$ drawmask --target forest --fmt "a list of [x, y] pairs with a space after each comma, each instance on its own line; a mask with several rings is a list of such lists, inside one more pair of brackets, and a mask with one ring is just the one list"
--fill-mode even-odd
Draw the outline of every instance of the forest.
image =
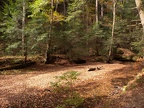
[[144, 86], [144, 0], [1, 0], [0, 3], [0, 107], [3, 108], [80, 108], [144, 108], [144, 92], [143, 94]]

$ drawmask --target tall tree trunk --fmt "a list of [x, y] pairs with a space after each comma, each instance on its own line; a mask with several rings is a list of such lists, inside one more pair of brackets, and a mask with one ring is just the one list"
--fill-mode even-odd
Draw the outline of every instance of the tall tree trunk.
[[[100, 8], [98, 6], [99, 0], [94, 1], [97, 2], [95, 4], [96, 16], [95, 14], [96, 20], [96, 30], [99, 30], [99, 12], [98, 8]], [[95, 55], [98, 56], [99, 56], [99, 49], [97, 44], [98, 40], [98, 37], [96, 37], [95, 42], [95, 51], [96, 51]]]
[[23, 10], [22, 13], [22, 50], [24, 58], [24, 62], [26, 63], [27, 59], [27, 51], [26, 44], [25, 31], [25, 27], [26, 13], [26, 4], [25, 0], [23, 0], [22, 3]]
[[96, 7], [96, 17], [95, 15], [96, 19], [96, 26], [98, 26], [99, 19], [98, 18], [98, 0], [96, 0], [95, 9]]
[[88, 33], [89, 23], [89, 6], [87, 4], [85, 7], [86, 15], [83, 16], [83, 19], [86, 19], [86, 29]]
[[144, 41], [144, 7], [142, 1], [143, 0], [135, 0], [135, 1], [139, 15], [140, 16], [141, 22], [143, 29], [143, 33], [141, 41]]
[[108, 62], [112, 61], [111, 60], [112, 55], [113, 51], [114, 35], [115, 25], [116, 15], [116, 8], [117, 0], [113, 0], [113, 19], [112, 30], [112, 34], [111, 38], [109, 51], [107, 63]]
[[105, 5], [101, 4], [101, 18], [103, 18], [104, 14], [104, 6]]
[[64, 12], [63, 10], [65, 16], [66, 14], [66, 0], [64, 0], [63, 4]]
[[52, 33], [53, 19], [53, 12], [54, 0], [51, 0], [51, 5], [50, 18], [50, 25], [48, 37], [47, 44], [47, 49], [46, 56], [46, 60], [45, 64], [47, 64], [51, 63], [52, 60], [51, 55], [52, 51], [51, 44], [51, 37]]

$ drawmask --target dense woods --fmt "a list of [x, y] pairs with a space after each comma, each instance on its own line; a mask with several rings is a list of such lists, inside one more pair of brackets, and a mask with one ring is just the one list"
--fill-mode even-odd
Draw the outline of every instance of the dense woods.
[[144, 108], [144, 27], [144, 0], [1, 0], [0, 3], [0, 107], [3, 108]]
[[28, 56], [39, 55], [45, 57], [45, 62], [48, 63], [51, 59], [51, 55], [64, 54], [70, 58], [80, 58], [92, 56], [104, 56], [108, 59], [106, 61], [112, 60], [117, 48], [125, 48], [130, 50], [136, 53], [140, 56], [144, 55], [143, 54], [143, 24], [143, 5], [142, 0], [80, 0], [24, 0], [7, 0], [2, 3], [1, 7], [0, 40], [0, 50], [1, 56], [8, 55], [20, 55], [24, 56], [26, 61]]

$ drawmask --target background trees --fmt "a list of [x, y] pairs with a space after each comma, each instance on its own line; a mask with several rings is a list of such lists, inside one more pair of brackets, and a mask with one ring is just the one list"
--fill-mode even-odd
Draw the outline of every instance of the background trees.
[[[89, 0], [91, 1], [83, 0], [46, 0], [48, 1], [40, 0], [33, 0], [35, 1], [27, 0], [18, 0], [14, 1], [12, 0], [8, 0], [8, 2], [5, 2], [1, 11], [3, 13], [1, 19], [1, 34], [0, 38], [1, 44], [0, 43], [1, 50], [1, 54], [12, 55], [24, 55], [26, 61], [27, 54], [32, 55], [43, 55], [46, 59], [46, 63], [48, 63], [52, 60], [51, 55], [56, 54], [66, 54], [70, 58], [75, 58], [89, 56], [93, 55], [94, 56], [105, 55], [103, 56], [113, 55], [109, 53], [113, 47], [114, 50], [119, 47], [127, 48], [136, 52], [140, 52], [142, 44], [140, 45], [138, 44], [141, 39], [142, 35], [143, 16], [140, 16], [141, 20], [140, 22], [138, 13], [143, 13], [143, 9], [138, 6], [138, 0], [132, 1], [129, 0], [125, 1], [117, 1], [117, 7], [113, 8], [114, 3], [116, 2], [104, 0]], [[136, 10], [135, 6], [135, 1], [137, 4], [139, 11]], [[113, 14], [115, 8], [116, 15]], [[115, 30], [113, 29], [115, 24]], [[111, 37], [111, 31], [113, 32]], [[109, 46], [111, 47], [109, 51]], [[113, 20], [116, 19], [116, 21]], [[142, 22], [142, 24], [139, 23]]]
[[135, 0], [135, 1], [137, 8], [141, 21], [141, 22], [143, 29], [143, 33], [142, 40], [143, 42], [144, 36], [144, 8], [142, 0]]
[[[12, 54], [17, 55], [21, 54], [25, 56], [25, 61], [26, 59], [26, 55], [27, 57], [26, 50], [26, 39], [25, 35], [26, 35], [25, 31], [26, 15], [26, 1], [15, 0], [17, 1], [13, 2], [12, 0], [8, 0], [8, 2], [5, 2], [5, 4], [3, 8], [1, 22], [1, 35], [2, 33], [1, 38], [2, 40], [6, 42], [2, 43], [5, 46], [3, 50], [5, 53], [6, 54]], [[17, 52], [17, 50], [20, 50], [20, 52]], [[15, 53], [16, 52], [18, 53]]]

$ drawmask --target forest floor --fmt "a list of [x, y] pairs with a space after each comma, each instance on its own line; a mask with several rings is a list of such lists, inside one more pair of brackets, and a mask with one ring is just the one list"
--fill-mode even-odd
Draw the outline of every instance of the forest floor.
[[[6, 75], [1, 73], [0, 77], [0, 108], [5, 108], [9, 106], [11, 106], [10, 108], [55, 108], [56, 105], [59, 97], [55, 96], [52, 97], [51, 92], [49, 89], [50, 85], [50, 82], [52, 82], [56, 81], [55, 76], [59, 76], [66, 72], [72, 71], [76, 71], [80, 73], [81, 73], [78, 77], [77, 81], [74, 85], [75, 90], [84, 98], [84, 101], [80, 108], [144, 108], [144, 80], [141, 81], [142, 85], [133, 88], [125, 92], [123, 90], [126, 85], [131, 81], [135, 79], [136, 75], [138, 75], [141, 71], [143, 64], [142, 66], [139, 62], [137, 63], [128, 63], [116, 62], [116, 61], [112, 63], [111, 64], [94, 62], [78, 65], [69, 65], [65, 66], [59, 65], [43, 65], [37, 64], [33, 66], [29, 67], [25, 69], [17, 70], [6, 71], [4, 72], [9, 73], [11, 72], [15, 74]], [[98, 66], [101, 70], [89, 71], [88, 72], [88, 68], [97, 68]], [[29, 107], [32, 105], [31, 104], [32, 104], [33, 107]], [[72, 107], [68, 107], [66, 108], [70, 108]]]

